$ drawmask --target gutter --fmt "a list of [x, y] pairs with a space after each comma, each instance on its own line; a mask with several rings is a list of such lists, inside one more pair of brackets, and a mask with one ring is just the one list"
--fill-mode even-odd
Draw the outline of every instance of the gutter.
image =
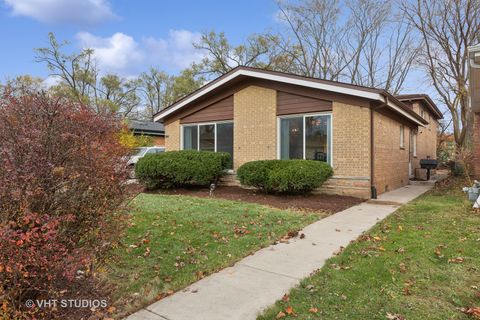
[[375, 186], [375, 152], [374, 148], [375, 144], [375, 140], [374, 113], [380, 109], [388, 106], [388, 96], [385, 96], [385, 103], [378, 106], [372, 107], [370, 109], [370, 165], [370, 172], [371, 194], [371, 199], [377, 199], [377, 190]]

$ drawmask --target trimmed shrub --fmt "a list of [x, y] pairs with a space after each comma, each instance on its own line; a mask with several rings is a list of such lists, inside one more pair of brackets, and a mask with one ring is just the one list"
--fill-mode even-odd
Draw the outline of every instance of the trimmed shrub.
[[251, 186], [262, 190], [268, 193], [291, 193], [298, 194], [307, 193], [319, 187], [333, 174], [333, 170], [327, 163], [310, 160], [262, 160], [260, 161], [254, 161], [246, 163], [237, 170], [237, 175], [242, 185]]
[[206, 186], [217, 181], [223, 174], [230, 160], [230, 154], [226, 153], [189, 150], [183, 150], [181, 151], [170, 151], [159, 154], [150, 154], [145, 156], [138, 161], [135, 167], [135, 175], [144, 186], [149, 189], [181, 187], [190, 186]]

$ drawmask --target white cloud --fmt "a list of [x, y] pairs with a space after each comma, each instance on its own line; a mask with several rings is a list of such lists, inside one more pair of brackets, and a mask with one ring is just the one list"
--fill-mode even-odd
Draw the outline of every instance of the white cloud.
[[7, 6], [12, 9], [11, 13], [15, 16], [27, 16], [44, 23], [53, 24], [92, 25], [116, 18], [116, 16], [112, 11], [108, 0], [4, 0]]
[[99, 37], [87, 32], [81, 32], [76, 35], [80, 42], [81, 47], [94, 49], [94, 55], [102, 72], [120, 72], [140, 63], [144, 60], [143, 54], [137, 42], [130, 36], [119, 32], [114, 34], [110, 37], [105, 38]]
[[109, 37], [99, 37], [87, 32], [81, 32], [76, 35], [82, 48], [89, 48], [94, 49], [94, 56], [102, 73], [112, 72], [124, 75], [129, 75], [144, 71], [150, 66], [157, 66], [166, 71], [171, 72], [175, 72], [187, 67], [193, 62], [199, 62], [204, 56], [203, 52], [194, 48], [193, 43], [199, 40], [201, 36], [200, 33], [183, 30], [170, 30], [167, 38], [144, 37], [137, 41], [132, 37], [126, 34], [118, 32]]
[[151, 37], [144, 38], [142, 41], [146, 49], [150, 54], [149, 59], [152, 64], [159, 64], [159, 63], [173, 66], [173, 67], [182, 69], [188, 67], [191, 63], [200, 61], [205, 55], [202, 51], [194, 48], [193, 43], [199, 41], [201, 37], [200, 33], [188, 31], [189, 30], [170, 30], [169, 35], [167, 39], [158, 39]]

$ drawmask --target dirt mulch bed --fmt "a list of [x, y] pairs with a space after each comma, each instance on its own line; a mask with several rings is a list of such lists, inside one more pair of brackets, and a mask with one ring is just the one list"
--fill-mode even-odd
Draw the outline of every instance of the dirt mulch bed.
[[[341, 211], [358, 204], [365, 200], [353, 197], [336, 195], [317, 194], [301, 195], [270, 195], [254, 190], [245, 189], [235, 186], [219, 186], [213, 193], [213, 198], [220, 198], [224, 199], [256, 203], [282, 209], [289, 209], [326, 212], [330, 214]], [[159, 193], [166, 194], [184, 195], [209, 198], [209, 188], [204, 188], [188, 189], [181, 188], [172, 190], [163, 190]]]

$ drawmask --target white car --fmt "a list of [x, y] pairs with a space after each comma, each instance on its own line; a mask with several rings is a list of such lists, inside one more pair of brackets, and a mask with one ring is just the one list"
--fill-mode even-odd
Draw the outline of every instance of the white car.
[[134, 154], [130, 157], [127, 163], [128, 166], [133, 166], [137, 163], [139, 159], [143, 157], [147, 154], [151, 154], [160, 153], [166, 152], [164, 147], [139, 147], [141, 148], [136, 148], [136, 150]]

